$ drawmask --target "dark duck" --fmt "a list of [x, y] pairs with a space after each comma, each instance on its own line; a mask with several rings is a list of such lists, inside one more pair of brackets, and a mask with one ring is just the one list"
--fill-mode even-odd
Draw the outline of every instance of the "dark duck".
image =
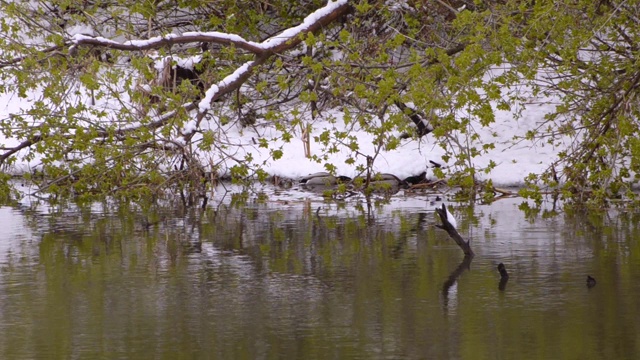
[[409, 185], [415, 185], [426, 181], [426, 171], [423, 171], [423, 172], [417, 175], [410, 176], [404, 179], [404, 182], [408, 184]]

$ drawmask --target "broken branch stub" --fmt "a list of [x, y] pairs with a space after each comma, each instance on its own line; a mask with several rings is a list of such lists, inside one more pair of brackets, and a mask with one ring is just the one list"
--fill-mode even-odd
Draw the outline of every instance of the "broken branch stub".
[[452, 223], [451, 220], [455, 222], [455, 219], [448, 219], [448, 212], [445, 204], [442, 204], [442, 208], [435, 208], [436, 212], [439, 216], [443, 224], [441, 225], [436, 224], [436, 227], [440, 228], [446, 231], [449, 235], [464, 252], [465, 256], [469, 256], [473, 257], [474, 253], [469, 245], [469, 241], [465, 241]]

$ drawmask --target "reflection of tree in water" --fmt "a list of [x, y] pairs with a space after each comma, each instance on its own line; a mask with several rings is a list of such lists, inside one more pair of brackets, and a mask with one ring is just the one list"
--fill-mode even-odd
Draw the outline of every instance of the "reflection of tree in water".
[[448, 278], [444, 283], [442, 288], [443, 302], [445, 313], [448, 313], [450, 290], [452, 290], [453, 285], [455, 285], [458, 278], [464, 271], [469, 270], [473, 256], [465, 256], [462, 261], [451, 273]]

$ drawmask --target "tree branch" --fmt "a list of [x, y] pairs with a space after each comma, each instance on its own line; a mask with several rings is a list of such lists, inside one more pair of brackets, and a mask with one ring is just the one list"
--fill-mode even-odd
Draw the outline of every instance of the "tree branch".
[[[15, 58], [4, 61], [0, 61], [0, 69], [14, 65], [19, 63], [32, 56], [33, 55], [22, 55], [24, 56], [15, 57]], [[55, 53], [62, 49], [62, 46], [54, 45], [39, 51], [41, 53]], [[45, 61], [43, 60], [38, 60], [41, 61]]]
[[122, 43], [102, 37], [95, 37], [79, 34], [74, 35], [70, 40], [76, 45], [90, 45], [125, 51], [139, 51], [155, 49], [180, 44], [187, 44], [197, 42], [207, 42], [216, 43], [224, 45], [233, 45], [238, 48], [257, 54], [265, 52], [265, 50], [260, 43], [245, 40], [239, 35], [216, 32], [186, 32], [181, 35], [170, 34], [163, 36], [154, 37], [146, 40], [130, 40]]
[[16, 153], [25, 148], [29, 147], [38, 142], [42, 140], [43, 137], [40, 135], [36, 135], [29, 139], [24, 141], [0, 155], [0, 165], [2, 165], [4, 161], [12, 155]]
[[260, 55], [267, 53], [275, 54], [289, 49], [299, 44], [303, 40], [299, 35], [318, 31], [335, 20], [340, 16], [346, 13], [350, 6], [347, 0], [329, 1], [326, 6], [317, 10], [306, 17], [300, 25], [285, 30], [279, 34], [271, 37], [260, 43], [246, 40], [238, 35], [219, 32], [186, 32], [181, 35], [169, 34], [144, 40], [130, 40], [123, 43], [102, 37], [95, 37], [79, 34], [74, 35], [71, 40], [76, 45], [92, 45], [127, 51], [138, 51], [154, 49], [180, 44], [199, 42], [209, 42], [227, 45], [232, 45], [255, 54]]
[[457, 231], [454, 225], [449, 221], [448, 216], [448, 212], [445, 204], [442, 204], [442, 208], [436, 208], [436, 211], [440, 218], [443, 224], [441, 225], [436, 225], [436, 227], [440, 228], [446, 231], [449, 235], [463, 251], [466, 256], [473, 257], [474, 253], [469, 245], [469, 241], [465, 241], [462, 237]]

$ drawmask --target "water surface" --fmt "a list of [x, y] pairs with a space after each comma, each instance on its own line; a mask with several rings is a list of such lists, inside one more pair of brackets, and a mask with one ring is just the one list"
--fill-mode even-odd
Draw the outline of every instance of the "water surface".
[[[0, 209], [0, 358], [162, 358], [273, 359], [290, 358], [378, 359], [413, 358], [436, 359], [637, 359], [640, 355], [640, 252], [639, 214], [616, 211], [599, 214], [526, 213], [518, 209], [521, 199], [505, 199], [489, 205], [451, 204], [462, 234], [470, 240], [476, 256], [466, 265], [462, 252], [436, 224], [434, 195], [398, 196], [385, 206], [357, 200], [335, 203], [301, 193], [271, 194], [271, 200], [240, 206], [228, 201], [212, 203], [206, 211], [153, 208], [142, 210], [100, 204], [87, 208], [53, 208], [31, 204]], [[498, 290], [499, 276], [495, 266], [502, 261], [511, 274], [504, 290]], [[587, 289], [586, 274], [596, 277], [597, 286]]]

